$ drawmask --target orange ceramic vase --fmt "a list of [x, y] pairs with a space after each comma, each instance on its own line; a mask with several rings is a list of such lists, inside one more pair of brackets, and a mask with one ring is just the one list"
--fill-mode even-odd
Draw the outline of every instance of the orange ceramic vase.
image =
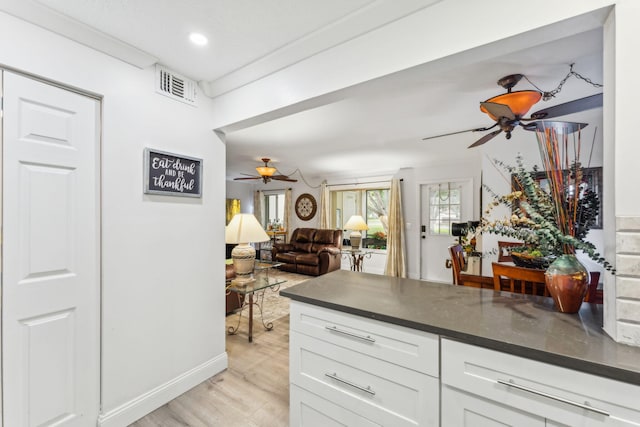
[[578, 312], [584, 299], [588, 286], [589, 275], [587, 270], [578, 260], [575, 256], [570, 254], [558, 257], [547, 269], [545, 273], [545, 279], [547, 288], [554, 301], [556, 307], [560, 312], [567, 313], [574, 313]]

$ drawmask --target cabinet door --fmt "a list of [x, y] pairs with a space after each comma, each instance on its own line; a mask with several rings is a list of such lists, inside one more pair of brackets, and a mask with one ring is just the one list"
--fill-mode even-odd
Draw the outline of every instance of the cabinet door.
[[347, 426], [370, 427], [380, 427], [381, 425], [374, 422], [318, 396], [292, 384], [291, 389], [290, 414], [290, 425], [302, 427], [332, 427]]
[[472, 395], [447, 386], [442, 386], [441, 426], [469, 427], [503, 427], [507, 426], [522, 427], [545, 427], [545, 418], [535, 415]]

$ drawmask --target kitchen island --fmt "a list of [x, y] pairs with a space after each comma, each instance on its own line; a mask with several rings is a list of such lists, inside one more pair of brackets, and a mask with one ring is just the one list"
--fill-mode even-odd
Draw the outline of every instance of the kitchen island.
[[[320, 406], [332, 403], [337, 417], [361, 415], [358, 408], [369, 400], [366, 412], [376, 407], [376, 416], [363, 416], [362, 425], [381, 420], [386, 413], [403, 414], [402, 408], [385, 409], [365, 383], [371, 380], [364, 374], [366, 362], [346, 363], [345, 371], [364, 383], [343, 378], [332, 366], [325, 373], [328, 383], [312, 379], [313, 373], [295, 372], [311, 364], [342, 362], [336, 354], [355, 360], [370, 360], [376, 374], [396, 366], [408, 369], [421, 381], [408, 389], [420, 391], [415, 395], [416, 402], [442, 397], [442, 405], [429, 411], [441, 411], [450, 423], [463, 425], [468, 413], [480, 413], [484, 409], [502, 422], [514, 416], [514, 426], [523, 423], [518, 417], [524, 414], [549, 425], [554, 422], [577, 426], [576, 415], [581, 425], [640, 425], [640, 348], [617, 344], [602, 329], [602, 305], [584, 304], [578, 314], [564, 314], [556, 311], [550, 298], [447, 285], [339, 270], [282, 291], [281, 295], [292, 298], [291, 323], [291, 368], [292, 422], [306, 418], [300, 407], [313, 407], [306, 402], [296, 409], [295, 403], [305, 396], [311, 399], [321, 398]], [[400, 417], [410, 425], [439, 425], [440, 420], [419, 411]], [[415, 351], [417, 364], [402, 358]], [[385, 384], [397, 383], [393, 377], [380, 380]], [[342, 391], [343, 381], [346, 397], [331, 392]], [[552, 398], [539, 397], [541, 390]], [[381, 331], [382, 338], [376, 338], [376, 331]], [[405, 335], [394, 343], [386, 342]], [[407, 375], [401, 369], [397, 375]]]

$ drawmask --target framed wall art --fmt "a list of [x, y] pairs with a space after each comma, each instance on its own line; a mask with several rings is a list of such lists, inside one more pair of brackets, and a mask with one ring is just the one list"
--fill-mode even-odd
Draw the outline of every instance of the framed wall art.
[[144, 148], [144, 194], [150, 194], [188, 197], [201, 197], [202, 191], [202, 159], [181, 155], [166, 152], [149, 148]]

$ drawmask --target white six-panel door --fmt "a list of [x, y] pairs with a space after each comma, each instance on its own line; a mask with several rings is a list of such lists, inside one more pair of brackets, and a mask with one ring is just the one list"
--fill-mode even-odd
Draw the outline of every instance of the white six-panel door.
[[4, 72], [3, 160], [2, 313], [2, 393], [4, 426], [95, 426], [99, 407], [99, 104], [97, 100], [12, 73]]

